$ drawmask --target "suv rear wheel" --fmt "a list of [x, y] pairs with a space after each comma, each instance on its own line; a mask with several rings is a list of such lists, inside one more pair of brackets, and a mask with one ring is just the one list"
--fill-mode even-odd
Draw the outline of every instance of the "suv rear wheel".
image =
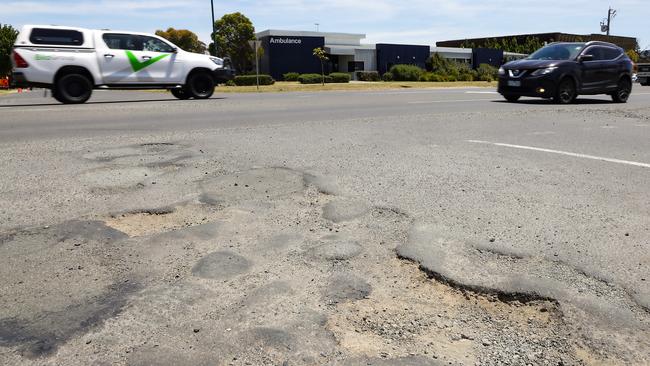
[[78, 104], [85, 103], [91, 96], [93, 87], [91, 81], [85, 76], [81, 74], [72, 73], [70, 74], [66, 74], [60, 77], [56, 82], [53, 89], [53, 97], [60, 102], [66, 104]]
[[631, 94], [632, 86], [629, 80], [625, 79], [621, 79], [618, 84], [617, 90], [612, 95], [612, 100], [617, 103], [626, 103], [629, 98], [630, 94]]
[[211, 75], [207, 73], [203, 72], [199, 72], [191, 75], [188, 79], [186, 87], [186, 92], [192, 97], [196, 99], [205, 99], [209, 98], [213, 95], [215, 86], [215, 82]]
[[520, 96], [518, 95], [505, 95], [504, 97], [508, 102], [512, 103], [517, 102], [520, 98]]
[[568, 78], [564, 78], [560, 83], [557, 89], [556, 94], [554, 97], [554, 102], [561, 104], [569, 104], [574, 102], [577, 97], [576, 87], [573, 81]]

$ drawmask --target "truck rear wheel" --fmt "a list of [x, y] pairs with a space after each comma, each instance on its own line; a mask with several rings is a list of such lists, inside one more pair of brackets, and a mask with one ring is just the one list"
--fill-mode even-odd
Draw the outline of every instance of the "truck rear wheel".
[[193, 74], [188, 78], [186, 87], [185, 88], [187, 93], [192, 97], [196, 99], [208, 99], [213, 95], [215, 86], [215, 82], [211, 75], [207, 73], [203, 72], [198, 72]]
[[70, 74], [66, 74], [60, 77], [56, 82], [53, 89], [53, 97], [60, 102], [64, 104], [79, 104], [84, 103], [91, 97], [93, 88], [92, 83], [87, 77], [81, 74], [72, 73]]
[[178, 88], [176, 89], [170, 89], [171, 94], [178, 99], [182, 100], [186, 100], [190, 98], [192, 96], [183, 88]]

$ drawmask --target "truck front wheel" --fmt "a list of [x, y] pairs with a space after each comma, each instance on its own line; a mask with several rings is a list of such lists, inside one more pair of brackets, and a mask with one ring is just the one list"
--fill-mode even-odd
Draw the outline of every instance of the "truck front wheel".
[[186, 88], [186, 92], [192, 97], [196, 99], [208, 99], [213, 95], [215, 86], [215, 82], [211, 75], [207, 73], [203, 72], [199, 72], [193, 74], [188, 78]]
[[91, 96], [93, 87], [91, 82], [85, 75], [72, 73], [61, 76], [56, 82], [53, 89], [53, 97], [60, 102], [64, 104], [78, 104], [85, 103]]

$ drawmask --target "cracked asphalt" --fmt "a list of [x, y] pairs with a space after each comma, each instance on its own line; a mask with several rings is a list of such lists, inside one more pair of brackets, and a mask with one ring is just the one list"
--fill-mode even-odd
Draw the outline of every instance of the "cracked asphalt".
[[576, 105], [560, 106], [532, 99], [509, 105], [490, 89], [406, 89], [393, 91], [253, 94], [222, 94], [205, 101], [179, 101], [164, 93], [101, 91], [86, 105], [60, 106], [39, 91], [0, 97], [0, 331], [0, 365], [513, 365], [650, 365], [650, 88], [637, 86], [628, 104], [613, 104], [604, 97], [581, 97]]

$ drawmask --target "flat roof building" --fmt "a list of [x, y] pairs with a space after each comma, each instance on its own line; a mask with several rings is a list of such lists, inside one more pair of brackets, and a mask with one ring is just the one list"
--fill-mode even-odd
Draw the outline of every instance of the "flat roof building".
[[475, 47], [485, 47], [488, 42], [496, 40], [498, 41], [515, 39], [518, 43], [523, 44], [527, 38], [534, 38], [538, 39], [542, 42], [550, 43], [555, 42], [576, 42], [603, 41], [613, 43], [626, 50], [633, 49], [637, 49], [638, 46], [637, 39], [633, 37], [615, 36], [609, 36], [601, 34], [591, 34], [583, 35], [558, 32], [548, 33], [526, 34], [504, 36], [464, 39], [444, 41], [440, 41], [435, 44], [440, 47], [461, 47], [471, 45]]
[[[313, 55], [314, 48], [323, 48], [330, 59], [324, 66], [326, 73], [336, 72], [375, 71], [383, 75], [395, 64], [411, 64], [424, 68], [428, 58], [434, 54], [438, 54], [444, 58], [466, 63], [476, 67], [484, 62], [499, 67], [505, 60], [524, 57], [527, 55], [484, 48], [490, 41], [516, 38], [519, 43], [523, 43], [529, 37], [538, 38], [541, 42], [588, 40], [607, 40], [627, 49], [632, 45], [636, 46], [636, 39], [629, 37], [594, 35], [583, 36], [560, 33], [548, 33], [486, 38], [482, 38], [437, 42], [437, 46], [381, 43], [373, 44], [363, 44], [362, 40], [366, 38], [366, 34], [349, 33], [279, 30], [271, 29], [257, 33], [257, 39], [261, 41], [264, 52], [260, 62], [260, 72], [271, 75], [275, 80], [282, 80], [284, 74], [292, 72], [303, 74], [321, 72], [320, 60]], [[474, 48], [462, 48], [462, 46], [472, 44]]]

